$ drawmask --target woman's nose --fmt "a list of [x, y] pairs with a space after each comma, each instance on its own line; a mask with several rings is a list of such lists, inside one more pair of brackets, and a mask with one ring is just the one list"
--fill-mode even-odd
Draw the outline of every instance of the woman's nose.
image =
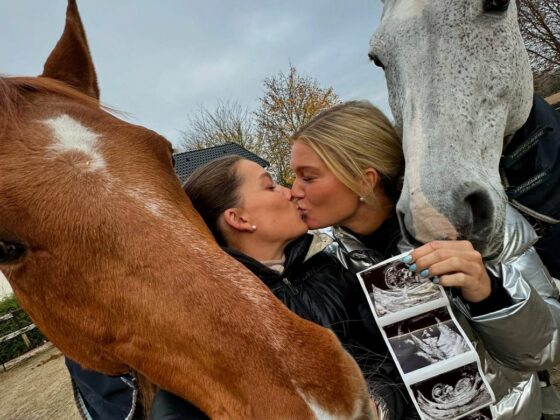
[[293, 183], [292, 185], [291, 192], [291, 197], [299, 199], [303, 198], [304, 194], [303, 188], [300, 185], [300, 181], [299, 183], [298, 178], [296, 178]]
[[280, 186], [278, 187], [281, 193], [287, 200], [291, 200], [292, 198], [292, 194], [289, 188], [287, 188], [283, 186]]

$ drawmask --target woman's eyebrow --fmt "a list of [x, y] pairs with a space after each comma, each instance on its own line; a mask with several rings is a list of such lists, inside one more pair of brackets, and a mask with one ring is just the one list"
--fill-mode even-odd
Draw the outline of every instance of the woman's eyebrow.
[[259, 179], [261, 179], [265, 178], [271, 181], [273, 181], [272, 176], [267, 172], [263, 172], [259, 177]]

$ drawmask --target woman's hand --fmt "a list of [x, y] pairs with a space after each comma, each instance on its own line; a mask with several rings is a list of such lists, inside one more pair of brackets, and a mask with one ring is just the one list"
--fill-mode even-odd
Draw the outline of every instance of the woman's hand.
[[439, 277], [439, 284], [446, 287], [455, 287], [460, 289], [464, 299], [474, 303], [479, 302], [487, 298], [491, 292], [491, 281], [487, 273], [480, 253], [475, 250], [469, 241], [432, 241], [414, 250], [410, 255], [412, 259], [404, 260], [412, 271], [416, 271], [422, 277], [430, 277], [435, 284]]

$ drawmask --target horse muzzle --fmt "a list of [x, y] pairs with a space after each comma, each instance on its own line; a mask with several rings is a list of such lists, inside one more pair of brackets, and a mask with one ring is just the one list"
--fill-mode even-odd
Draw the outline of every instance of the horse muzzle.
[[503, 226], [505, 215], [505, 202], [487, 186], [470, 181], [453, 183], [457, 187], [440, 190], [416, 190], [409, 194], [405, 187], [397, 205], [397, 212], [404, 236], [413, 244], [416, 242], [425, 243], [435, 240], [469, 240], [473, 245], [483, 256], [488, 257], [498, 253], [502, 246]]

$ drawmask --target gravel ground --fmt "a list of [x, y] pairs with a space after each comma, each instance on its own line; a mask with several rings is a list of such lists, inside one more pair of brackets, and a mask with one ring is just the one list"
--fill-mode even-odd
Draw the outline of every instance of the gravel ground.
[[70, 379], [61, 353], [54, 347], [49, 342], [33, 355], [8, 368], [7, 372], [0, 372], [0, 420], [79, 420], [80, 418], [73, 400]]

